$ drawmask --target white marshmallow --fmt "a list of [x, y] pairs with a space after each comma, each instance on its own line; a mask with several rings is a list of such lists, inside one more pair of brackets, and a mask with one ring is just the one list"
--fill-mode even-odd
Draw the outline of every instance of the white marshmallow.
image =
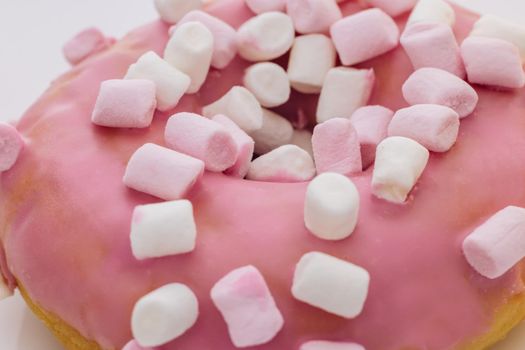
[[291, 18], [287, 15], [281, 12], [266, 12], [250, 19], [243, 24], [238, 28], [237, 35], [238, 52], [242, 58], [251, 61], [265, 61], [274, 59], [283, 55], [289, 50], [293, 43], [295, 32]]
[[202, 114], [206, 117], [211, 118], [218, 114], [223, 114], [230, 118], [234, 122], [243, 130], [248, 133], [250, 133], [261, 128], [263, 121], [263, 112], [261, 107], [255, 96], [250, 91], [243, 87], [239, 86], [233, 86], [228, 92], [219, 99], [212, 103], [203, 107]]
[[326, 75], [330, 69], [334, 68], [336, 61], [336, 52], [334, 44], [330, 38], [321, 34], [311, 34], [297, 37], [291, 50], [288, 65], [288, 77], [293, 88], [298, 91], [304, 93], [320, 93]]
[[130, 65], [124, 79], [145, 79], [153, 81], [156, 87], [157, 110], [166, 111], [175, 107], [181, 98], [189, 88], [191, 80], [188, 76], [166, 62], [153, 51], [149, 51], [141, 56], [136, 63]]
[[311, 252], [302, 256], [296, 267], [293, 280], [292, 293], [295, 298], [306, 303], [330, 313], [349, 319], [357, 317], [362, 312], [368, 293], [368, 289], [370, 278], [369, 273], [361, 267], [321, 252]]
[[375, 77], [373, 69], [358, 69], [342, 67], [330, 69], [325, 78], [321, 92], [317, 109], [317, 122], [321, 123], [333, 118], [350, 118], [354, 111], [360, 107], [366, 105], [370, 97], [374, 85]]
[[301, 345], [300, 350], [365, 350], [364, 346], [354, 343], [339, 342], [323, 341], [319, 341], [313, 340], [315, 341], [309, 341]]
[[243, 81], [244, 86], [250, 91], [251, 91], [263, 107], [275, 107], [283, 104], [288, 101], [291, 92], [290, 83], [285, 70], [280, 66], [271, 62], [264, 62], [260, 63], [257, 63], [246, 69]]
[[372, 192], [377, 197], [395, 203], [403, 203], [406, 199], [408, 194], [416, 183], [426, 166], [429, 156], [429, 151], [418, 143], [408, 138], [395, 136], [384, 139], [377, 147], [376, 156], [372, 180]]
[[191, 252], [195, 247], [197, 233], [193, 213], [193, 208], [191, 202], [187, 200], [178, 200], [145, 205], [136, 206], [133, 213], [130, 238], [133, 255], [139, 260]]
[[260, 14], [266, 12], [275, 11], [279, 11], [283, 12], [285, 10], [286, 0], [245, 0], [246, 5], [250, 8], [250, 10], [257, 14]]
[[294, 130], [290, 144], [295, 145], [303, 149], [304, 150], [313, 158], [313, 153], [312, 136], [313, 136], [311, 132], [307, 130]]
[[356, 187], [348, 177], [340, 174], [327, 172], [317, 176], [307, 187], [304, 209], [304, 217], [305, 225], [310, 232], [321, 239], [330, 240], [340, 240], [346, 238], [352, 234], [356, 226], [358, 217], [360, 198]]
[[139, 345], [147, 347], [159, 346], [167, 343], [179, 337], [195, 324], [198, 317], [198, 301], [192, 290], [184, 284], [176, 283], [172, 283], [159, 288], [147, 294], [138, 300], [134, 307], [132, 314], [131, 325], [133, 336]]
[[2, 276], [0, 276], [0, 301], [9, 297], [13, 295], [13, 294], [5, 282]]
[[493, 15], [488, 14], [481, 17], [474, 25], [470, 35], [495, 38], [505, 40], [512, 43], [518, 47], [523, 62], [525, 62], [525, 26]]
[[255, 153], [261, 155], [269, 152], [279, 147], [291, 142], [294, 131], [292, 124], [285, 118], [267, 109], [263, 109], [263, 120], [262, 127], [258, 130], [254, 131], [250, 136], [255, 140]]
[[177, 27], [171, 38], [169, 40], [164, 53], [164, 59], [173, 66], [185, 73], [191, 78], [191, 83], [187, 93], [193, 94], [198, 91], [205, 81], [211, 65], [214, 47], [213, 33], [203, 24], [199, 22], [187, 22]]
[[419, 1], [414, 8], [408, 20], [407, 25], [412, 23], [421, 22], [435, 22], [444, 23], [449, 25], [454, 26], [456, 18], [455, 12], [450, 4], [443, 0], [419, 0]]
[[250, 168], [247, 175], [247, 179], [258, 181], [277, 182], [301, 182], [311, 180], [315, 175], [315, 166], [312, 158], [307, 152], [295, 145], [284, 145], [252, 161]]
[[155, 6], [161, 18], [165, 21], [169, 23], [173, 24], [177, 22], [187, 13], [193, 10], [201, 8], [204, 4], [204, 0], [154, 0]]

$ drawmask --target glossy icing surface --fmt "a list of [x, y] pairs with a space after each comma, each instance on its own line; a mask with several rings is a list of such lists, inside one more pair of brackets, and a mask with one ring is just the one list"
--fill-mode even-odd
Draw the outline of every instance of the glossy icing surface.
[[[480, 102], [474, 114], [462, 121], [458, 142], [449, 153], [432, 155], [428, 166], [407, 204], [398, 206], [374, 198], [370, 191], [371, 169], [353, 178], [361, 195], [360, 221], [354, 234], [342, 242], [323, 242], [307, 232], [303, 223], [303, 203], [306, 184], [255, 183], [208, 172], [189, 198], [194, 205], [198, 231], [197, 250], [189, 254], [137, 262], [131, 254], [129, 232], [133, 206], [159, 200], [126, 188], [121, 181], [127, 161], [134, 150], [147, 141], [163, 144], [162, 133], [169, 113], [158, 113], [148, 130], [119, 130], [93, 126], [89, 118], [102, 80], [123, 77], [129, 65], [150, 48], [161, 54], [167, 39], [168, 26], [158, 21], [131, 33], [110, 50], [89, 59], [53, 83], [41, 99], [32, 106], [17, 126], [29, 143], [15, 167], [0, 177], [0, 227], [7, 265], [1, 264], [6, 275], [6, 265], [27, 290], [32, 299], [107, 349], [120, 348], [130, 339], [130, 314], [136, 299], [157, 287], [172, 282], [185, 283], [195, 291], [200, 303], [200, 316], [194, 328], [162, 350], [233, 349], [226, 326], [209, 295], [212, 285], [232, 269], [251, 264], [262, 272], [286, 321], [283, 329], [272, 342], [253, 349], [297, 349], [302, 342], [314, 339], [357, 342], [372, 350], [427, 349], [451, 349], [466, 339], [486, 332], [497, 309], [513, 295], [524, 290], [517, 268], [492, 282], [474, 273], [461, 254], [461, 239], [493, 213], [507, 205], [525, 206], [524, 163], [525, 137], [525, 91], [498, 92], [478, 87]], [[290, 292], [294, 266], [303, 254], [313, 250], [325, 252], [365, 267], [371, 275], [370, 291], [363, 313], [355, 320], [345, 320], [294, 300]], [[401, 48], [362, 65], [376, 69], [377, 83], [371, 102], [395, 109], [405, 106], [400, 88], [412, 68]], [[185, 97], [176, 110], [200, 112], [200, 107], [214, 100], [239, 81], [247, 63], [237, 60], [224, 71], [213, 71], [200, 94]], [[250, 15], [240, 0], [222, 0], [209, 11], [237, 26]], [[278, 110], [288, 116], [313, 114], [316, 100], [294, 93], [291, 102]], [[459, 21], [455, 28], [460, 40], [468, 33], [475, 16], [458, 9]], [[356, 10], [357, 4], [342, 5], [346, 14]]]

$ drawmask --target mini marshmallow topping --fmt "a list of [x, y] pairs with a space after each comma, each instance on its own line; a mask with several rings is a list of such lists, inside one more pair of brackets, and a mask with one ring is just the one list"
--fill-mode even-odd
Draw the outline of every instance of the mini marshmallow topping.
[[155, 6], [161, 18], [165, 21], [169, 23], [173, 24], [179, 21], [184, 15], [193, 10], [199, 9], [204, 5], [205, 0], [154, 0]]
[[106, 38], [102, 32], [96, 28], [88, 28], [78, 33], [63, 46], [63, 55], [70, 64], [75, 65], [92, 55], [108, 48], [114, 43], [114, 39]]
[[356, 187], [350, 179], [343, 175], [335, 173], [323, 173], [312, 180], [308, 186], [306, 192], [304, 210], [304, 217], [305, 225], [312, 234], [319, 238], [327, 240], [341, 240], [350, 236], [353, 232], [356, 226], [358, 218], [360, 199], [359, 194]]
[[131, 232], [130, 236], [132, 252], [135, 257], [140, 260], [167, 256], [191, 252], [195, 248], [197, 232], [193, 214], [193, 208], [191, 202], [187, 200], [177, 200], [136, 206], [133, 213], [131, 225]]
[[354, 343], [339, 342], [323, 341], [317, 341], [309, 341], [301, 345], [300, 350], [365, 350], [364, 346]]
[[286, 0], [245, 0], [246, 5], [250, 8], [250, 10], [257, 14], [260, 14], [266, 12], [277, 11], [284, 12], [286, 3]]
[[328, 31], [331, 25], [342, 18], [342, 14], [340, 9], [335, 0], [286, 0], [286, 10], [292, 19], [294, 24], [295, 30], [300, 34], [320, 33]]
[[133, 309], [131, 321], [131, 327], [134, 338], [141, 346], [152, 347], [163, 345], [177, 338], [183, 334], [194, 325], [197, 320], [199, 312], [198, 307], [198, 301], [194, 293], [188, 286], [178, 283], [172, 283], [159, 288], [147, 294], [138, 300]]
[[2, 277], [0, 277], [0, 301], [5, 299], [13, 295], [13, 293], [9, 288]]
[[154, 350], [153, 348], [147, 347], [148, 348], [140, 346], [136, 340], [131, 340], [121, 349], [124, 350]]
[[351, 319], [360, 315], [363, 309], [368, 293], [368, 288], [370, 280], [369, 273], [361, 267], [321, 252], [311, 252], [302, 256], [296, 267], [293, 280], [292, 293], [295, 298], [310, 305], [344, 318]]
[[261, 128], [251, 133], [251, 135], [255, 142], [255, 153], [261, 155], [269, 152], [281, 146], [291, 143], [294, 131], [292, 124], [285, 118], [267, 109], [263, 109], [263, 123]]
[[24, 141], [19, 133], [15, 127], [9, 124], [0, 121], [0, 172], [6, 171], [12, 168], [16, 162], [24, 146]]
[[281, 56], [289, 50], [293, 43], [295, 32], [291, 18], [287, 15], [281, 12], [265, 12], [250, 19], [240, 26], [237, 31], [237, 42], [239, 55], [246, 60], [255, 62], [271, 60]]
[[408, 195], [418, 180], [426, 166], [429, 158], [429, 151], [424, 147], [412, 139], [396, 136], [385, 138], [377, 147], [376, 156], [372, 179], [372, 193], [377, 197], [391, 202], [400, 204], [406, 201]]
[[367, 0], [368, 3], [373, 6], [379, 8], [389, 15], [395, 17], [400, 15], [413, 9], [416, 4], [419, 0], [394, 0], [396, 1], [390, 0]]
[[306, 151], [313, 159], [313, 155], [312, 136], [313, 136], [311, 132], [307, 130], [300, 130], [294, 129], [290, 143], [290, 144], [295, 145]]
[[456, 18], [455, 12], [453, 8], [447, 1], [441, 0], [419, 0], [413, 10], [408, 20], [407, 26], [413, 23], [421, 22], [434, 23], [444, 23], [452, 27], [454, 26]]
[[255, 346], [267, 343], [274, 338], [283, 326], [284, 320], [262, 275], [254, 266], [245, 266], [231, 271], [214, 285], [211, 291], [211, 297], [215, 305], [219, 310], [227, 324], [230, 337], [235, 347], [240, 348]]
[[191, 80], [190, 86], [187, 92], [191, 94], [197, 92], [204, 83], [209, 71], [214, 50], [214, 42], [213, 35], [209, 29], [203, 24], [199, 22], [187, 22], [176, 27], [175, 31], [167, 43], [164, 54], [164, 59], [169, 63], [189, 76]]
[[281, 105], [288, 101], [291, 92], [290, 83], [285, 70], [280, 66], [271, 62], [263, 62], [252, 65], [246, 69], [243, 81], [244, 86], [250, 91], [252, 92], [262, 106], [267, 108], [274, 107]]

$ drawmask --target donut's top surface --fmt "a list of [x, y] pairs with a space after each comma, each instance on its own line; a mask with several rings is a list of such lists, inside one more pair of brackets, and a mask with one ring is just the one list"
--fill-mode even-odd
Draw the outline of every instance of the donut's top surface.
[[[265, 183], [240, 180], [220, 174], [206, 173], [199, 186], [190, 193], [198, 229], [197, 248], [190, 254], [139, 261], [132, 256], [129, 238], [131, 216], [134, 206], [159, 200], [125, 187], [121, 180], [130, 155], [145, 142], [163, 143], [163, 130], [170, 113], [157, 113], [149, 130], [110, 129], [92, 125], [90, 118], [101, 80], [123, 77], [129, 65], [149, 49], [161, 54], [168, 39], [168, 25], [158, 21], [136, 30], [107, 51], [90, 58], [54, 82], [41, 99], [24, 116], [17, 127], [29, 143], [14, 168], [0, 178], [0, 220], [5, 259], [2, 270], [11, 272], [37, 303], [106, 348], [120, 348], [131, 338], [130, 317], [134, 303], [144, 294], [169, 282], [181, 282], [193, 288], [200, 302], [200, 316], [194, 328], [162, 349], [233, 349], [225, 323], [210, 299], [210, 288], [231, 269], [252, 264], [264, 274], [286, 323], [274, 340], [255, 349], [297, 349], [302, 342], [312, 339], [356, 341], [373, 350], [424, 349], [450, 349], [489, 330], [498, 309], [512, 296], [523, 291], [519, 267], [492, 281], [478, 275], [463, 258], [460, 244], [466, 235], [499, 209], [509, 205], [525, 206], [525, 136], [525, 94], [523, 90], [500, 92], [476, 87], [481, 99], [475, 113], [462, 121], [458, 142], [447, 154], [432, 154], [428, 166], [407, 204], [397, 205], [376, 199], [371, 193], [371, 169], [353, 178], [362, 198], [358, 227], [351, 237], [341, 242], [322, 241], [309, 234], [303, 224], [303, 204], [306, 184]], [[343, 319], [294, 300], [290, 291], [295, 264], [305, 252], [322, 251], [366, 268], [371, 276], [370, 289], [363, 313], [354, 320]], [[401, 85], [413, 70], [401, 47], [364, 65], [375, 69], [377, 84], [371, 102], [396, 109], [406, 106], [401, 95]], [[200, 94], [185, 96], [176, 110], [200, 112], [200, 107], [222, 96], [233, 84], [239, 84], [247, 63], [237, 58], [226, 70], [211, 72]], [[236, 27], [251, 15], [241, 0], [224, 0], [208, 8], [210, 12]], [[311, 112], [316, 100], [297, 94], [279, 111], [290, 117], [300, 108]], [[467, 35], [476, 16], [459, 9], [455, 31], [460, 41]], [[357, 10], [358, 5], [351, 3], [342, 6], [346, 15]], [[406, 18], [401, 17], [398, 25], [403, 26]]]

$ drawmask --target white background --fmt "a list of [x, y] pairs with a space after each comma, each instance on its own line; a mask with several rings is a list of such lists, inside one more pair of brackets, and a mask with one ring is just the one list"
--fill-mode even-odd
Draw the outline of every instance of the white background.
[[[130, 29], [157, 17], [151, 0], [0, 0], [0, 120], [9, 120], [18, 118], [24, 111], [45, 89], [50, 81], [69, 68], [61, 54], [61, 48], [64, 42], [81, 29], [91, 26], [99, 27], [106, 34], [120, 37]], [[60, 350], [61, 348], [43, 327], [25, 307], [19, 296], [0, 302], [0, 350]], [[525, 0], [454, 0], [471, 8], [512, 18], [525, 23]], [[520, 329], [514, 332], [506, 343], [496, 350], [518, 350], [525, 349], [525, 324]]]

